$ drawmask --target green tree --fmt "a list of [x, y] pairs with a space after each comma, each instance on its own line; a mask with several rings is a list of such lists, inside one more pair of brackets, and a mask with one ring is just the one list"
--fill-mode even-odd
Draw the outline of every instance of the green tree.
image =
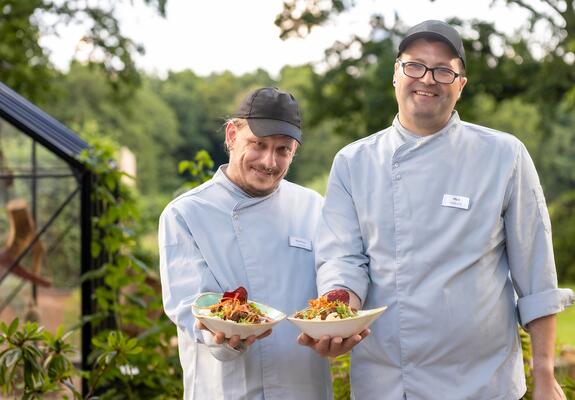
[[33, 100], [40, 100], [48, 87], [48, 83], [58, 74], [53, 69], [47, 54], [38, 43], [40, 36], [40, 28], [31, 21], [36, 10], [43, 6], [43, 0], [0, 0], [0, 35], [2, 39], [0, 43], [0, 80], [17, 91]]
[[537, 24], [543, 24], [552, 37], [552, 42], [547, 44], [548, 53], [561, 59], [566, 53], [575, 51], [575, 2], [568, 0], [494, 0], [512, 6], [516, 6], [528, 11], [530, 15], [528, 27], [530, 31], [534, 31]]
[[112, 88], [105, 84], [104, 74], [74, 62], [69, 73], [54, 87], [57, 92], [67, 94], [63, 96], [56, 96], [46, 108], [50, 113], [82, 135], [86, 135], [92, 132], [99, 134], [103, 133], [130, 149], [136, 156], [138, 175], [138, 186], [143, 193], [156, 193], [160, 191], [173, 191], [182, 182], [177, 176], [177, 151], [183, 142], [178, 133], [178, 123], [175, 113], [167, 103], [155, 92], [146, 79], [141, 88], [134, 92], [131, 98], [121, 101], [114, 97]]
[[[468, 21], [452, 18], [447, 20], [466, 34], [463, 39], [466, 46], [469, 83], [458, 108], [465, 119], [474, 95], [482, 93], [491, 95], [498, 101], [520, 96], [527, 102], [536, 105], [541, 116], [544, 137], [551, 132], [550, 126], [556, 117], [556, 106], [575, 85], [575, 69], [573, 63], [575, 21], [572, 2], [548, 0], [500, 0], [510, 8], [520, 7], [532, 13], [530, 23], [516, 35], [508, 36], [497, 30], [492, 23], [475, 19]], [[369, 81], [365, 88], [377, 88], [376, 93], [390, 93], [391, 69], [399, 40], [407, 28], [398, 15], [392, 21], [384, 21], [383, 17], [376, 14], [371, 17], [372, 32], [368, 38], [352, 38], [346, 43], [336, 43], [326, 51], [326, 59], [329, 69], [324, 75], [335, 88], [326, 91], [326, 85], [316, 85], [318, 96], [323, 92], [337, 103], [313, 113], [312, 120], [345, 116], [356, 130], [362, 130], [362, 123], [372, 127], [370, 120], [374, 114], [382, 112], [385, 108], [394, 110], [392, 95], [384, 102], [362, 90], [361, 80]], [[286, 38], [306, 35], [314, 26], [321, 25], [355, 5], [354, 1], [328, 0], [285, 0], [283, 12], [275, 20], [281, 31], [280, 37]], [[533, 30], [537, 23], [546, 23], [557, 36], [552, 45], [543, 46], [543, 56], [534, 57], [531, 44], [534, 40]], [[377, 74], [369, 78], [361, 64], [366, 62], [376, 66], [382, 62]], [[372, 100], [375, 107], [359, 119], [354, 118], [360, 107], [366, 108]], [[359, 50], [359, 56], [347, 50], [353, 47]], [[389, 120], [387, 116], [380, 119], [377, 123]], [[502, 43], [503, 49], [497, 48], [496, 43]], [[387, 49], [382, 49], [383, 43], [387, 43]], [[347, 127], [339, 131], [351, 131]]]
[[[476, 123], [515, 135], [522, 141], [533, 158], [538, 154], [538, 149], [541, 144], [542, 139], [541, 118], [536, 105], [527, 103], [519, 98], [514, 98], [502, 101], [498, 103], [493, 96], [485, 94], [478, 94], [472, 98], [470, 106], [470, 113], [473, 119]], [[539, 161], [535, 159], [536, 165]]]
[[311, 32], [315, 26], [321, 25], [330, 20], [333, 15], [341, 13], [354, 6], [354, 0], [306, 0], [305, 2], [301, 0], [286, 0], [283, 4], [283, 10], [276, 18], [275, 23], [281, 30], [280, 37], [284, 39], [291, 37], [303, 37]]
[[[466, 51], [467, 62], [466, 74], [469, 82], [457, 107], [462, 119], [510, 132], [519, 137], [527, 146], [538, 167], [548, 198], [552, 200], [573, 186], [575, 135], [571, 127], [575, 105], [575, 92], [574, 43], [575, 21], [572, 2], [545, 0], [500, 0], [511, 9], [519, 6], [531, 13], [531, 19], [518, 33], [510, 36], [498, 31], [493, 23], [474, 19], [466, 21], [452, 17], [447, 21], [461, 30]], [[346, 44], [337, 42], [326, 51], [325, 61], [328, 67], [325, 73], [313, 77], [310, 89], [306, 94], [308, 101], [307, 121], [313, 128], [325, 121], [333, 122], [333, 132], [354, 139], [377, 131], [389, 125], [397, 110], [391, 83], [397, 46], [407, 28], [398, 15], [388, 21], [378, 14], [371, 18], [372, 31], [367, 38], [351, 37]], [[306, 35], [315, 26], [323, 24], [354, 6], [354, 1], [318, 0], [307, 1], [292, 0], [284, 2], [284, 10], [276, 20], [284, 38]], [[536, 40], [534, 29], [539, 24], [547, 25], [554, 34], [551, 45], [545, 43], [540, 47], [544, 52], [535, 54], [533, 44]]]
[[[549, 134], [541, 144], [541, 152], [543, 155], [541, 159], [543, 181], [546, 191], [552, 201], [563, 193], [575, 189], [575, 135], [573, 128], [575, 121], [575, 112], [566, 101], [557, 106], [556, 117], [551, 125]], [[571, 243], [575, 243], [575, 237], [571, 237]]]
[[180, 72], [170, 72], [166, 80], [157, 79], [152, 82], [153, 86], [159, 94], [174, 112], [178, 122], [178, 132], [182, 142], [176, 151], [175, 156], [178, 160], [189, 158], [195, 149], [202, 148], [210, 149], [212, 146], [208, 136], [204, 135], [200, 132], [201, 127], [204, 122], [205, 113], [203, 107], [201, 96], [198, 86], [202, 78], [196, 75], [193, 71], [188, 70]]
[[256, 87], [273, 85], [274, 81], [270, 77], [268, 73], [262, 70], [258, 70], [253, 73], [236, 76], [228, 71], [221, 73], [215, 73], [205, 77], [199, 77], [190, 71], [171, 73], [165, 81], [158, 81], [154, 84], [161, 96], [176, 113], [179, 124], [179, 134], [182, 139], [181, 145], [176, 153], [176, 160], [190, 159], [197, 151], [204, 149], [211, 154], [216, 165], [227, 162], [227, 156], [223, 146], [224, 136], [222, 127], [226, 118], [232, 115], [237, 105], [248, 91]]
[[[2, 40], [0, 47], [0, 80], [6, 83], [20, 93], [34, 101], [47, 100], [46, 91], [58, 75], [48, 58], [49, 52], [39, 44], [43, 36], [56, 34], [58, 27], [71, 24], [86, 27], [82, 42], [91, 49], [89, 64], [105, 73], [109, 83], [116, 89], [132, 89], [139, 84], [140, 76], [134, 62], [134, 55], [144, 51], [142, 46], [123, 34], [116, 14], [119, 2], [88, 2], [81, 0], [0, 0], [0, 36]], [[142, 0], [164, 16], [167, 0]]]
[[303, 144], [299, 147], [289, 172], [288, 179], [301, 184], [306, 184], [318, 176], [328, 173], [335, 153], [351, 140], [347, 138], [334, 134], [335, 124], [330, 121], [325, 121], [315, 125], [309, 118], [312, 114], [312, 109], [320, 106], [315, 104], [314, 89], [313, 84], [318, 81], [318, 76], [310, 65], [304, 65], [295, 67], [289, 66], [282, 68], [278, 82], [278, 87], [293, 94], [298, 102], [302, 119], [302, 134]]

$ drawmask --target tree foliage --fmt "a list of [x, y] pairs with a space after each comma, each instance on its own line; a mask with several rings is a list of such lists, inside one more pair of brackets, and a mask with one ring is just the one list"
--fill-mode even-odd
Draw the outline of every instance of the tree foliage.
[[305, 37], [315, 26], [320, 25], [328, 21], [332, 15], [341, 13], [353, 6], [355, 2], [352, 0], [307, 0], [305, 3], [297, 0], [288, 0], [283, 2], [283, 11], [276, 17], [275, 24], [281, 28], [280, 37], [284, 39], [291, 37]]
[[564, 193], [549, 207], [549, 211], [552, 222], [554, 250], [558, 271], [558, 279], [563, 282], [575, 282], [575, 246], [573, 246], [573, 240], [575, 237], [575, 190]]
[[[498, 101], [520, 95], [530, 102], [539, 103], [546, 118], [553, 118], [553, 106], [571, 90], [575, 81], [575, 69], [573, 63], [575, 21], [572, 15], [574, 6], [570, 1], [540, 0], [502, 0], [498, 2], [530, 10], [532, 17], [529, 23], [519, 35], [508, 36], [496, 29], [493, 23], [474, 19], [466, 21], [456, 18], [448, 18], [448, 22], [465, 32], [464, 39], [468, 62], [468, 73], [469, 81], [461, 107], [465, 106], [465, 98], [471, 98], [477, 93], [487, 93], [495, 97]], [[390, 72], [395, 57], [398, 44], [407, 27], [398, 15], [386, 22], [382, 15], [374, 14], [371, 21], [372, 31], [368, 38], [353, 37], [346, 43], [336, 42], [325, 54], [330, 67], [325, 75], [330, 77], [334, 84], [343, 89], [354, 89], [354, 81], [364, 79], [360, 62], [386, 63]], [[281, 30], [281, 37], [305, 36], [310, 29], [323, 24], [354, 6], [353, 2], [322, 0], [308, 1], [295, 0], [284, 2], [284, 8], [276, 21]], [[533, 55], [533, 30], [538, 22], [552, 24], [552, 30], [560, 40], [544, 49], [543, 57], [537, 58]], [[357, 95], [352, 91], [347, 94], [356, 98], [350, 99], [334, 112], [325, 116], [340, 115], [343, 107], [351, 113], [357, 108], [358, 100], [363, 106], [361, 91]], [[385, 80], [389, 89], [389, 75], [380, 74], [377, 78]], [[353, 47], [358, 49], [359, 56], [347, 50]], [[389, 50], [385, 53], [380, 52], [384, 42]], [[549, 12], [537, 11], [546, 5]], [[303, 25], [308, 29], [292, 28]]]
[[199, 77], [191, 71], [185, 71], [169, 74], [166, 80], [157, 80], [153, 85], [163, 100], [175, 111], [179, 124], [179, 136], [183, 139], [174, 156], [177, 160], [188, 159], [199, 150], [203, 149], [209, 152], [217, 165], [226, 162], [227, 156], [223, 147], [224, 137], [222, 127], [225, 120], [235, 111], [235, 107], [246, 93], [255, 87], [272, 85], [274, 81], [270, 77], [268, 73], [262, 70], [258, 70], [253, 73], [245, 74], [238, 77], [229, 72], [225, 72], [218, 74], [212, 74], [206, 77]]
[[[143, 47], [122, 33], [116, 13], [120, 2], [110, 1], [95, 2], [80, 0], [0, 0], [0, 36], [2, 40], [0, 47], [0, 81], [4, 82], [23, 95], [35, 101], [45, 101], [47, 89], [59, 74], [49, 60], [49, 51], [39, 44], [44, 35], [58, 35], [58, 28], [64, 25], [78, 25], [84, 28], [82, 43], [89, 51], [87, 63], [91, 66], [104, 72], [109, 82], [117, 91], [129, 93], [140, 81], [140, 76], [134, 61], [134, 55], [144, 51]], [[167, 0], [142, 0], [164, 16]]]
[[0, 35], [2, 39], [0, 43], [0, 80], [17, 91], [35, 100], [40, 99], [43, 92], [47, 90], [49, 81], [56, 75], [45, 51], [38, 43], [40, 36], [40, 29], [38, 25], [32, 22], [36, 10], [43, 7], [43, 0], [0, 0]]
[[178, 134], [179, 124], [174, 111], [156, 92], [147, 79], [141, 86], [128, 100], [119, 101], [114, 97], [112, 88], [106, 84], [106, 79], [103, 73], [94, 71], [78, 63], [73, 63], [67, 75], [54, 85], [55, 93], [59, 93], [45, 109], [87, 139], [100, 135], [105, 135], [131, 150], [136, 155], [138, 188], [144, 193], [154, 193], [171, 190], [179, 184], [180, 180], [177, 176], [177, 155], [185, 140]]
[[[569, 171], [575, 169], [572, 161], [569, 169], [563, 156], [560, 162], [548, 156], [552, 150], [569, 156], [572, 147], [560, 147], [571, 143], [573, 134], [566, 131], [575, 109], [575, 72], [573, 3], [569, 1], [541, 0], [496, 0], [491, 3], [526, 10], [532, 17], [514, 36], [498, 31], [493, 23], [476, 19], [464, 20], [453, 17], [446, 20], [462, 32], [467, 56], [466, 72], [469, 82], [457, 107], [463, 119], [488, 125], [511, 132], [525, 141], [538, 166], [549, 197], [553, 199], [575, 184]], [[364, 136], [388, 126], [397, 110], [391, 82], [398, 44], [407, 28], [398, 14], [387, 20], [376, 14], [371, 19], [372, 32], [367, 38], [351, 37], [346, 43], [336, 42], [326, 52], [325, 61], [328, 67], [324, 73], [316, 75], [307, 96], [311, 99], [307, 121], [316, 126], [323, 121], [335, 122], [334, 131], [351, 139]], [[312, 27], [321, 25], [353, 7], [354, 2], [314, 1], [284, 1], [284, 10], [275, 22], [282, 30], [282, 37], [305, 36]], [[534, 32], [541, 25], [547, 26], [552, 34], [537, 46], [537, 37]]]

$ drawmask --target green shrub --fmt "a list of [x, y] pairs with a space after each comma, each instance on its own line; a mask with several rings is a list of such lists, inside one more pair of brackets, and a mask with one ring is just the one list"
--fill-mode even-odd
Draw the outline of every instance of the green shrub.
[[0, 322], [0, 387], [2, 395], [19, 395], [23, 399], [40, 399], [46, 394], [61, 394], [68, 393], [75, 399], [81, 398], [80, 394], [73, 385], [72, 378], [78, 374], [69, 357], [76, 352], [66, 341], [71, 332], [63, 334], [61, 328], [53, 335], [45, 331], [35, 323], [28, 322], [21, 326], [17, 318], [10, 325]]
[[553, 242], [558, 278], [560, 282], [575, 282], [575, 246], [573, 245], [575, 242], [575, 191], [571, 191], [563, 194], [549, 206], [549, 213], [551, 218], [553, 234]]

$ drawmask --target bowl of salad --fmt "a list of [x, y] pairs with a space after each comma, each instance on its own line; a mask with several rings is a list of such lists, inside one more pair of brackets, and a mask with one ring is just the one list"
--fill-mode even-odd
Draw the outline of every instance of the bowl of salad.
[[387, 306], [383, 306], [378, 308], [367, 310], [356, 310], [349, 306], [349, 294], [343, 290], [336, 290], [316, 299], [309, 300], [307, 308], [299, 311], [288, 317], [288, 320], [293, 323], [304, 333], [317, 340], [324, 336], [347, 338], [361, 332], [368, 327], [386, 310]]
[[276, 324], [286, 318], [286, 315], [280, 311], [266, 305], [252, 301], [248, 301], [246, 288], [240, 287], [233, 291], [221, 293], [206, 292], [201, 294], [197, 297], [192, 305], [192, 311], [195, 317], [199, 320], [212, 332], [224, 332], [226, 339], [238, 334], [241, 340], [253, 335], [258, 336], [271, 328]]

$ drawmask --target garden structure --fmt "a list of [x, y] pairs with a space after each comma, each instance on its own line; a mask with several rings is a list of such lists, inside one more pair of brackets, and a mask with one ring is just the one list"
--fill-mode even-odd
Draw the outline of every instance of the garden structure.
[[[78, 294], [67, 299], [77, 308], [71, 325], [81, 323], [81, 318], [94, 314], [95, 306], [93, 293], [99, 281], [79, 279], [83, 274], [100, 267], [104, 262], [103, 256], [95, 257], [91, 256], [92, 222], [100, 213], [99, 206], [92, 196], [95, 177], [81, 158], [82, 151], [88, 149], [88, 144], [65, 126], [0, 82], [0, 319], [17, 318], [30, 320], [39, 319], [40, 324], [49, 323], [52, 316], [42, 312], [42, 290], [64, 291]], [[91, 323], [83, 323], [77, 342], [81, 349], [81, 356], [78, 360], [83, 370], [88, 369], [88, 360], [94, 328]], [[57, 313], [65, 314], [63, 307]]]

